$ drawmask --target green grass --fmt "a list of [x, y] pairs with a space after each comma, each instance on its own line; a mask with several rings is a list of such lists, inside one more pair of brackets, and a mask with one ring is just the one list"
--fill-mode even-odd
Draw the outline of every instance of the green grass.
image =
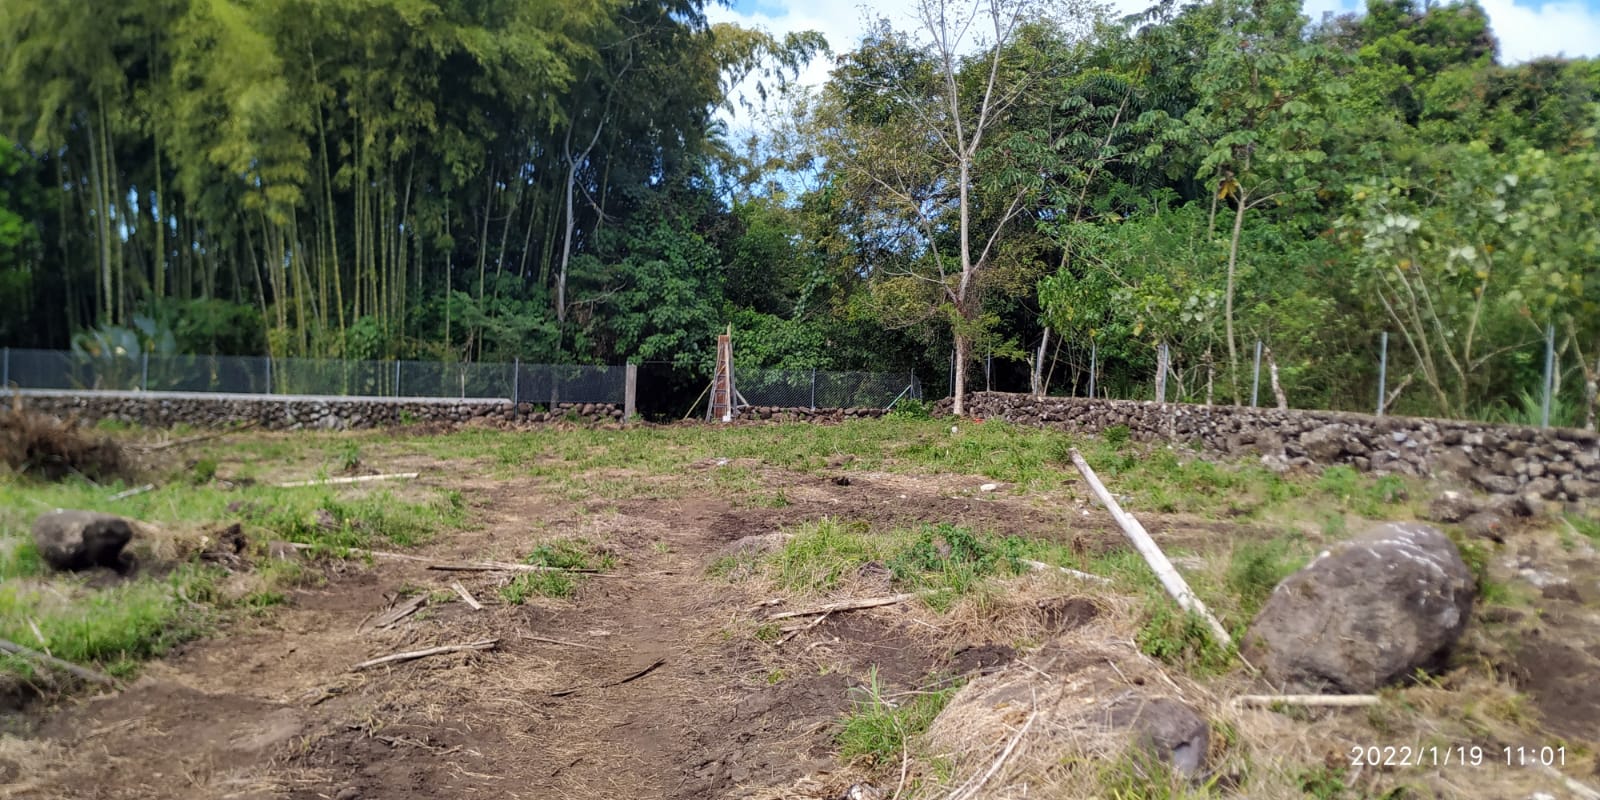
[[615, 564], [614, 556], [581, 539], [552, 541], [539, 545], [523, 561], [530, 565], [554, 568], [550, 571], [521, 574], [500, 589], [501, 596], [508, 604], [521, 605], [534, 596], [558, 598], [570, 597], [576, 590], [583, 574], [555, 570], [610, 570]]
[[867, 684], [852, 700], [852, 709], [843, 722], [836, 736], [840, 758], [848, 762], [860, 761], [873, 768], [897, 764], [916, 737], [924, 733], [958, 690], [958, 685], [932, 692], [913, 695], [894, 706], [886, 700], [875, 668], [869, 672]]
[[1306, 564], [1309, 559], [1309, 549], [1298, 536], [1287, 536], [1265, 541], [1245, 541], [1237, 543], [1232, 553], [1225, 578], [1225, 584], [1233, 604], [1234, 615], [1242, 625], [1249, 622], [1281, 581]]

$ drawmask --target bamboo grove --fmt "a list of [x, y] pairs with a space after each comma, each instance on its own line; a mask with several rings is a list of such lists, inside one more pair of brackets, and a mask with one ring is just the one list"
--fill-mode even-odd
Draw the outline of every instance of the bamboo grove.
[[[1083, 393], [1092, 381], [1101, 395], [1152, 397], [1158, 372], [1178, 400], [1247, 403], [1257, 340], [1293, 406], [1370, 410], [1377, 391], [1378, 337], [1390, 335], [1390, 408], [1399, 412], [1524, 420], [1541, 380], [1545, 337], [1554, 333], [1557, 422], [1595, 425], [1600, 352], [1600, 63], [1574, 57], [1503, 63], [1486, 12], [1472, 1], [1369, 0], [1364, 12], [1310, 20], [1294, 0], [1166, 1], [1125, 19], [1087, 0], [918, 0], [910, 18], [876, 21], [860, 42], [844, 43], [824, 86], [788, 83], [828, 43], [708, 23], [701, 0], [130, 0], [124, 3], [9, 0], [0, 7], [0, 344], [59, 347], [130, 329], [148, 346], [246, 355], [611, 362], [653, 360], [703, 368], [716, 330], [734, 326], [745, 366], [919, 371], [928, 385]], [[761, 123], [753, 136], [732, 135], [721, 120], [734, 108]]]

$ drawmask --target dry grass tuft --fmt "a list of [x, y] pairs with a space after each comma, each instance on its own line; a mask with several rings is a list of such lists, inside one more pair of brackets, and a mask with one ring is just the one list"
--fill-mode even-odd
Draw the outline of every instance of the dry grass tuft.
[[90, 434], [71, 421], [23, 409], [20, 396], [15, 396], [10, 409], [0, 410], [0, 461], [13, 471], [54, 481], [77, 475], [98, 482], [131, 476], [132, 465], [119, 445], [107, 438]]

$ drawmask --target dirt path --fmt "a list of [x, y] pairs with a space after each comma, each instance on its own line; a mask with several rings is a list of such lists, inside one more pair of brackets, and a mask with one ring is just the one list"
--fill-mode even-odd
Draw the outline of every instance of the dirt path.
[[[907, 518], [979, 516], [1018, 525], [1061, 523], [1056, 514], [953, 501], [887, 477], [875, 491], [791, 486], [796, 502], [784, 509], [737, 508], [714, 498], [571, 504], [535, 480], [450, 483], [467, 491], [481, 524], [417, 551], [440, 560], [519, 558], [540, 537], [578, 535], [609, 547], [619, 561], [613, 574], [584, 581], [574, 600], [510, 605], [499, 602], [493, 576], [440, 574], [413, 562], [339, 565], [322, 587], [297, 591], [286, 606], [154, 664], [126, 691], [78, 701], [43, 717], [25, 755], [0, 753], [0, 762], [54, 763], [60, 771], [25, 775], [0, 797], [125, 798], [408, 798], [437, 797], [580, 798], [741, 796], [743, 787], [772, 786], [832, 765], [829, 727], [848, 706], [848, 692], [873, 665], [889, 685], [910, 687], [932, 672], [983, 669], [1009, 657], [1007, 648], [983, 647], [939, 651], [867, 614], [818, 626], [781, 676], [748, 635], [730, 635], [728, 626], [751, 605], [738, 589], [705, 579], [705, 566], [728, 540], [831, 513]], [[404, 590], [442, 591], [457, 576], [489, 607], [477, 612], [443, 597], [387, 631], [361, 627]], [[388, 652], [497, 637], [495, 652], [442, 656], [360, 673], [348, 671], [353, 664]]]

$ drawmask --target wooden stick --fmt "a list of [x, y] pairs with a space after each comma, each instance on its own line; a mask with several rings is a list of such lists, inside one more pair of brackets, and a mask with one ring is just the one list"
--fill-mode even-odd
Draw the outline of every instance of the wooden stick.
[[523, 633], [519, 633], [519, 637], [524, 639], [541, 642], [585, 649], [596, 650], [601, 650], [601, 648], [591, 645]]
[[819, 625], [831, 615], [832, 611], [828, 611], [823, 613], [810, 623], [802, 626], [798, 626], [777, 642], [774, 646], [780, 646], [802, 633]]
[[236, 432], [247, 430], [258, 425], [260, 421], [249, 421], [247, 423], [222, 430], [183, 439], [173, 440], [152, 445], [134, 446], [138, 449], [152, 452], [186, 445], [208, 440]]
[[362, 662], [350, 667], [351, 671], [359, 671], [382, 665], [409, 661], [436, 655], [459, 652], [491, 650], [497, 646], [499, 639], [487, 639], [471, 643], [441, 646], [420, 650], [396, 653]]
[[1600, 792], [1568, 776], [1551, 766], [1544, 764], [1539, 764], [1542, 770], [1550, 777], [1561, 780], [1567, 789], [1582, 800], [1600, 800]]
[[86, 681], [120, 688], [120, 683], [110, 676], [26, 647], [0, 638], [0, 652], [5, 652], [35, 661], [59, 669]]
[[527, 573], [548, 572], [574, 573], [604, 577], [597, 569], [581, 568], [572, 568], [519, 564], [507, 562], [461, 562], [459, 563], [432, 563], [427, 566], [428, 570], [467, 572], [523, 572]]
[[419, 473], [400, 473], [323, 479], [280, 483], [276, 484], [276, 488], [295, 488], [315, 486], [352, 484], [376, 481], [393, 480], [408, 480], [417, 478]]
[[1242, 695], [1234, 698], [1232, 703], [1237, 706], [1267, 706], [1280, 705], [1338, 707], [1360, 707], [1378, 704], [1381, 700], [1380, 696], [1367, 694], [1357, 695]]
[[796, 617], [820, 614], [828, 614], [838, 611], [844, 611], [862, 609], [903, 603], [926, 593], [920, 592], [915, 593], [905, 593], [891, 596], [852, 601], [845, 601], [829, 604], [808, 610], [783, 612], [770, 615], [765, 619], [771, 621]]
[[1156, 574], [1165, 589], [1184, 610], [1197, 614], [1208, 624], [1219, 643], [1226, 649], [1232, 645], [1231, 637], [1223, 626], [1194, 594], [1185, 581], [1140, 523], [1134, 517], [1123, 510], [1076, 448], [1071, 448], [1070, 455], [1074, 464], [1130, 541]]
[[452, 582], [451, 587], [474, 611], [478, 611], [482, 610], [484, 606], [478, 601], [473, 596], [459, 581]]
[[141, 486], [120, 492], [109, 497], [107, 501], [117, 501], [131, 497], [151, 491], [155, 488], [155, 484], [146, 484]]
[[1026, 565], [1035, 570], [1045, 571], [1055, 569], [1069, 576], [1086, 581], [1110, 585], [1112, 581], [1104, 577], [1064, 567], [1052, 565], [1042, 562], [1026, 559], [1019, 559], [1020, 563]]
[[425, 603], [427, 599], [426, 595], [417, 595], [402, 603], [394, 606], [373, 621], [373, 628], [382, 629], [390, 627], [419, 610]]

